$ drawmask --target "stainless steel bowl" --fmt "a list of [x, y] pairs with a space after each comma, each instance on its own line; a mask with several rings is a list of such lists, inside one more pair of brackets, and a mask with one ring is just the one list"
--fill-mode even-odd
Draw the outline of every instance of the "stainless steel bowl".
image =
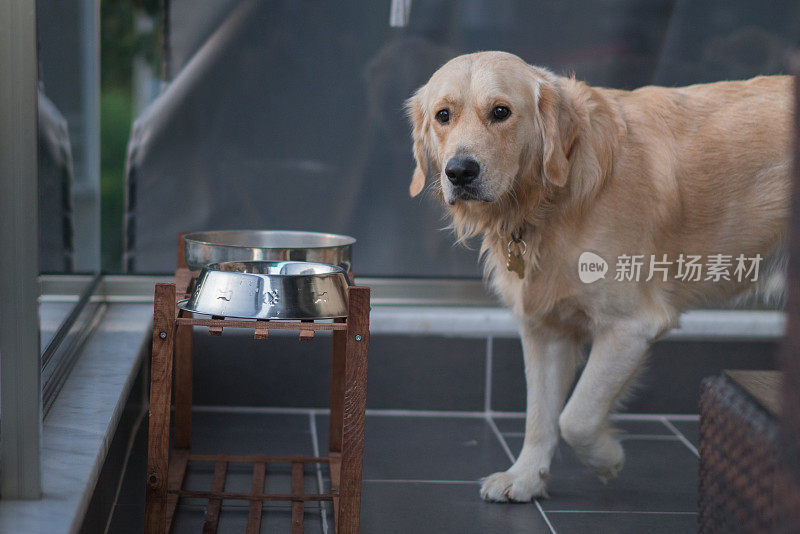
[[347, 313], [347, 288], [349, 281], [344, 269], [338, 266], [309, 262], [287, 261], [279, 262], [250, 261], [246, 262], [229, 262], [207, 265], [202, 269], [191, 297], [178, 303], [178, 308], [201, 314], [226, 317], [266, 319], [319, 319], [345, 317]]
[[351, 269], [352, 247], [356, 240], [349, 236], [323, 233], [292, 231], [239, 230], [217, 231], [197, 232], [184, 235], [186, 264], [192, 270], [198, 270], [208, 264], [232, 261], [308, 261], [342, 266], [348, 273]]

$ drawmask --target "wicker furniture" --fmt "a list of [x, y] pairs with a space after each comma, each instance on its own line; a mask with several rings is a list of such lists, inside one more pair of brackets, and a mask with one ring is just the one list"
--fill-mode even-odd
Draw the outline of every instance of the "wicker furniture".
[[764, 371], [728, 371], [722, 375], [704, 380], [701, 387], [700, 414], [699, 530], [703, 533], [773, 532], [779, 523], [780, 507], [776, 490], [779, 486], [779, 450], [778, 446], [780, 377], [778, 372]]

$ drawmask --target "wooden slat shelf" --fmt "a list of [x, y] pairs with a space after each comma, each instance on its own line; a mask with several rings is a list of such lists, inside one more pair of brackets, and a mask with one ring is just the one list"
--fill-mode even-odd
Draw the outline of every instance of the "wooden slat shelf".
[[[263, 502], [263, 499], [250, 501], [248, 519], [246, 530], [246, 534], [260, 534]], [[251, 494], [255, 495], [263, 493], [264, 489], [266, 473], [266, 464], [262, 462], [254, 462], [253, 475], [251, 489]]]
[[178, 494], [180, 497], [210, 499], [227, 499], [236, 500], [265, 501], [310, 502], [329, 501], [333, 501], [333, 494], [262, 494], [230, 493], [219, 491], [178, 490], [170, 493]]
[[[224, 492], [225, 483], [227, 475], [227, 462], [221, 460], [216, 462], [214, 472], [211, 491], [207, 493], [208, 504], [206, 508], [205, 520], [203, 530], [203, 534], [215, 534], [217, 531], [222, 504], [222, 496]], [[185, 491], [181, 489], [178, 493], [179, 497]]]
[[305, 495], [301, 495], [304, 490], [304, 476], [303, 463], [292, 463], [291, 482], [291, 486], [292, 494], [297, 497], [292, 499], [291, 530], [292, 534], [302, 534], [303, 530], [304, 510], [304, 499]]
[[189, 458], [189, 454], [187, 450], [177, 450], [173, 452], [173, 457], [169, 467], [168, 476], [168, 482], [166, 516], [167, 530], [171, 531], [179, 497], [176, 493], [183, 486], [188, 465]]
[[215, 462], [221, 459], [230, 463], [329, 463], [331, 460], [327, 457], [305, 457], [301, 456], [281, 457], [275, 457], [263, 455], [238, 455], [216, 454], [190, 454], [188, 460], [198, 462]]
[[[198, 272], [188, 271], [183, 258], [183, 240], [181, 236], [178, 251], [178, 267], [172, 284], [156, 284], [154, 307], [153, 346], [151, 361], [150, 406], [145, 534], [170, 534], [182, 498], [204, 499], [208, 501], [202, 534], [217, 533], [223, 499], [250, 501], [246, 534], [260, 533], [264, 502], [283, 501], [292, 503], [292, 518], [287, 530], [294, 534], [303, 534], [304, 502], [333, 502], [335, 533], [354, 534], [359, 531], [364, 429], [367, 358], [369, 339], [369, 288], [354, 286], [348, 287], [348, 316], [331, 322], [307, 321], [249, 320], [222, 317], [200, 318], [177, 308], [176, 303], [189, 296]], [[222, 335], [225, 328], [253, 329], [255, 340], [269, 340], [269, 330], [299, 330], [299, 341], [312, 340], [316, 331], [331, 331], [333, 336], [331, 383], [331, 407], [328, 455], [323, 457], [213, 454], [191, 454], [192, 421], [193, 326], [207, 327], [210, 335]], [[254, 465], [250, 493], [226, 492], [224, 488], [230, 463], [249, 463]], [[311, 464], [323, 464], [329, 468], [330, 493], [306, 493], [304, 486], [304, 468]], [[205, 491], [184, 489], [186, 477], [192, 463], [214, 463], [212, 487]], [[289, 464], [291, 468], [291, 493], [268, 493], [270, 464]], [[174, 449], [170, 451], [169, 442], [173, 393], [174, 397]]]
[[267, 321], [263, 321], [236, 319], [211, 319], [189, 318], [180, 317], [175, 320], [176, 325], [215, 327], [239, 328], [246, 329], [254, 329], [259, 328], [263, 329], [313, 331], [324, 331], [347, 330], [347, 323], [341, 323], [300, 322], [278, 321], [273, 320]]

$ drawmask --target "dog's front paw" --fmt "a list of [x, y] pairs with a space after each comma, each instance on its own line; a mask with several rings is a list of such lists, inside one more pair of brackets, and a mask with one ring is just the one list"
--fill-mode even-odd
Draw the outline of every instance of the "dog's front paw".
[[625, 458], [624, 451], [619, 441], [614, 436], [607, 434], [603, 434], [589, 449], [579, 452], [578, 455], [584, 464], [605, 483], [609, 480], [617, 476], [623, 467]]
[[484, 500], [492, 502], [528, 502], [537, 497], [547, 497], [546, 486], [547, 473], [544, 469], [542, 473], [517, 473], [509, 470], [504, 472], [498, 472], [483, 478], [480, 493]]

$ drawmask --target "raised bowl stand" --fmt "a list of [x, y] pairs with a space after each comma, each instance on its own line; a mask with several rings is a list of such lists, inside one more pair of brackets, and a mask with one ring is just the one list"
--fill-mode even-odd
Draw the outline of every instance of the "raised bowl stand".
[[[359, 528], [364, 437], [365, 405], [369, 335], [370, 291], [368, 287], [350, 286], [348, 290], [348, 317], [331, 322], [301, 321], [242, 320], [217, 317], [202, 319], [175, 307], [177, 301], [188, 297], [197, 273], [187, 270], [183, 256], [183, 241], [181, 237], [178, 254], [179, 267], [172, 283], [156, 284], [155, 291], [150, 383], [150, 397], [145, 530], [146, 534], [171, 533], [178, 504], [182, 497], [207, 500], [203, 534], [216, 533], [223, 499], [250, 501], [246, 534], [260, 533], [263, 502], [284, 501], [292, 503], [290, 533], [303, 533], [304, 503], [310, 501], [329, 501], [333, 503], [335, 532], [344, 534], [357, 533]], [[333, 338], [328, 456], [322, 457], [235, 456], [222, 452], [211, 455], [191, 454], [191, 425], [193, 349], [192, 333], [194, 327], [207, 327], [210, 335], [222, 335], [224, 327], [253, 329], [256, 340], [266, 340], [270, 330], [298, 330], [300, 341], [313, 339], [315, 331], [332, 331]], [[263, 491], [267, 464], [291, 464], [291, 494], [267, 494]], [[192, 491], [183, 488], [188, 466], [192, 462], [214, 462], [213, 486], [207, 491]], [[224, 491], [228, 463], [253, 464], [251, 493], [233, 493]], [[328, 465], [331, 487], [330, 493], [306, 493], [303, 486], [304, 463]], [[174, 448], [170, 451], [171, 406], [174, 379]]]

